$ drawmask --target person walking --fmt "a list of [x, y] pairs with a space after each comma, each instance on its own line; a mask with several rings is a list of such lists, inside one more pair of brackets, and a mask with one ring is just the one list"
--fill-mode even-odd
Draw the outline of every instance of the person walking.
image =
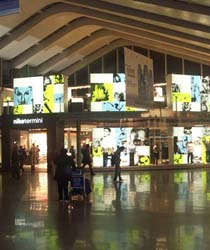
[[59, 154], [54, 161], [56, 166], [54, 179], [57, 181], [58, 193], [58, 197], [59, 201], [63, 201], [63, 198], [67, 204], [69, 202], [68, 183], [71, 179], [71, 170], [76, 167], [75, 164], [73, 157], [69, 155], [67, 155], [67, 150], [64, 148], [62, 148]]
[[22, 146], [20, 146], [18, 153], [19, 155], [20, 169], [23, 173], [24, 171], [24, 167], [26, 156], [26, 152], [24, 147]]
[[192, 141], [191, 141], [187, 143], [187, 160], [188, 164], [192, 164], [193, 163], [194, 155], [194, 143], [193, 145]]
[[20, 165], [19, 165], [20, 163], [19, 152], [17, 144], [14, 144], [12, 152], [11, 160], [12, 170], [12, 177], [18, 180], [19, 180], [20, 176]]
[[121, 169], [120, 165], [121, 159], [120, 157], [121, 153], [125, 148], [126, 147], [122, 146], [118, 148], [114, 153], [112, 157], [112, 162], [115, 167], [114, 180], [112, 181], [117, 182], [118, 177], [120, 182], [124, 181], [123, 180], [121, 177]]
[[83, 156], [82, 161], [82, 168], [84, 169], [87, 164], [89, 167], [90, 173], [93, 177], [95, 174], [93, 171], [92, 166], [92, 159], [90, 153], [90, 148], [89, 144], [86, 144], [85, 146], [84, 144], [81, 150], [82, 156]]
[[159, 149], [157, 145], [154, 145], [153, 148], [153, 164], [157, 164], [156, 165], [158, 164], [159, 156]]
[[37, 155], [36, 151], [37, 151], [35, 144], [33, 142], [31, 149], [30, 150], [31, 164], [31, 172], [34, 172], [35, 171], [36, 157]]

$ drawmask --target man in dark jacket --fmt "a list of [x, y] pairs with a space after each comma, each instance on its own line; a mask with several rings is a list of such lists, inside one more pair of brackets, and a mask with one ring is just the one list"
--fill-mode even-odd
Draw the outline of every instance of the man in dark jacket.
[[92, 165], [92, 159], [91, 157], [89, 144], [87, 144], [83, 146], [81, 150], [82, 156], [83, 157], [82, 160], [82, 168], [85, 168], [86, 165], [90, 166], [89, 167], [90, 173], [92, 176], [96, 174], [93, 172]]
[[123, 180], [121, 177], [121, 170], [120, 165], [121, 157], [120, 159], [121, 152], [125, 149], [124, 146], [122, 146], [118, 148], [114, 153], [112, 157], [112, 160], [113, 164], [115, 167], [114, 182], [118, 181], [117, 180], [118, 177], [120, 182], [124, 181]]
[[69, 201], [68, 186], [68, 181], [70, 181], [71, 177], [71, 172], [72, 168], [76, 168], [75, 163], [72, 157], [67, 155], [67, 150], [64, 148], [62, 148], [59, 155], [58, 156], [55, 160], [56, 167], [55, 174], [55, 180], [57, 181], [58, 189], [58, 193], [59, 201], [62, 201], [64, 195], [64, 199], [67, 203]]

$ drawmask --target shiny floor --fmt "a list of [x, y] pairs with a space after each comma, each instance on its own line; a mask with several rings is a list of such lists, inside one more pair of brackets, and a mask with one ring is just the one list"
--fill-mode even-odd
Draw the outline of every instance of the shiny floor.
[[57, 201], [57, 187], [52, 175], [43, 172], [35, 173], [25, 172], [18, 181], [14, 179], [7, 173], [0, 174], [0, 250], [65, 250], [69, 249], [94, 250], [189, 250], [210, 250], [210, 170], [176, 171], [171, 171], [129, 172], [123, 172], [124, 183], [114, 185], [112, 181], [113, 173], [98, 173], [92, 178], [93, 192], [93, 205], [79, 201], [73, 201], [74, 210], [69, 210], [67, 204]]

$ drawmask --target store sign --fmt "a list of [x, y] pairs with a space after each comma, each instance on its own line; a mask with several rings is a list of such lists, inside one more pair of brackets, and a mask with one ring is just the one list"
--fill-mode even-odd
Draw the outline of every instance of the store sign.
[[29, 118], [31, 119], [26, 118], [22, 119], [21, 118], [17, 118], [13, 120], [13, 125], [19, 125], [34, 124], [43, 124], [43, 118]]

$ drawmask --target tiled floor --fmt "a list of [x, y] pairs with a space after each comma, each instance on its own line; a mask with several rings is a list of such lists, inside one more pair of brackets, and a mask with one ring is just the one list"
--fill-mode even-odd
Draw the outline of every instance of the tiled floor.
[[123, 172], [124, 183], [115, 185], [111, 182], [113, 173], [98, 173], [93, 178], [93, 201], [92, 205], [79, 201], [73, 203], [74, 208], [71, 212], [66, 204], [57, 201], [57, 186], [52, 176], [42, 172], [33, 174], [25, 172], [19, 181], [13, 179], [6, 173], [0, 175], [0, 250], [65, 250], [69, 249], [94, 250], [199, 250], [210, 250], [210, 170], [178, 171]]

